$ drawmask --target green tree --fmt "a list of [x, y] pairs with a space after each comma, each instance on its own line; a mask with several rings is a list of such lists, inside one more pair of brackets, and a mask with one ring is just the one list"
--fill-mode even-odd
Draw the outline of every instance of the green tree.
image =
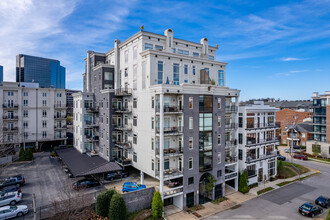
[[281, 173], [283, 169], [283, 165], [282, 160], [279, 160], [277, 164], [277, 172], [279, 177], [281, 177]]
[[212, 193], [214, 186], [214, 185], [216, 181], [213, 175], [211, 173], [208, 177], [207, 175], [207, 183], [205, 187], [207, 194], [208, 198], [211, 192]]
[[121, 194], [116, 193], [112, 196], [109, 208], [109, 219], [114, 220], [126, 220], [127, 218], [127, 210], [125, 202]]
[[243, 193], [245, 193], [249, 192], [248, 183], [248, 174], [246, 169], [241, 173], [239, 175], [239, 179], [238, 190]]
[[154, 194], [152, 202], [152, 214], [153, 218], [157, 219], [162, 217], [163, 209], [163, 204], [160, 192], [158, 191], [157, 190]]
[[109, 212], [110, 202], [113, 196], [113, 195], [117, 193], [116, 190], [112, 189], [109, 189], [109, 190], [98, 195], [96, 199], [95, 210], [96, 214], [102, 216], [102, 217], [106, 217], [109, 216]]

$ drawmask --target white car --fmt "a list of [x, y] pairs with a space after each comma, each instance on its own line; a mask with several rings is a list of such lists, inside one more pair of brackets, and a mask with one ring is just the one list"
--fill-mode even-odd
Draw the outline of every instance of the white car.
[[[284, 150], [285, 152], [286, 153], [290, 153], [291, 151], [291, 149], [290, 150], [289, 148]], [[292, 151], [294, 153], [298, 152], [294, 149]]]
[[22, 193], [14, 192], [10, 193], [6, 193], [8, 194], [2, 197], [0, 197], [0, 206], [10, 205], [14, 205], [22, 199]]
[[0, 208], [0, 219], [7, 219], [15, 217], [21, 217], [23, 215], [28, 213], [28, 207], [25, 205], [19, 205], [17, 206], [5, 206]]

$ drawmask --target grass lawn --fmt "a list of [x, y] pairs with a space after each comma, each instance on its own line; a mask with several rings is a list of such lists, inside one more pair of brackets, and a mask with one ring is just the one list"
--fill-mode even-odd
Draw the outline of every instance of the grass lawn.
[[[294, 165], [298, 170], [299, 168], [300, 174], [303, 174], [309, 172], [309, 169], [301, 165], [292, 163], [291, 162], [281, 161], [282, 163], [282, 167], [278, 168], [278, 174], [283, 178], [290, 178], [298, 175], [298, 173], [293, 169], [291, 165]], [[280, 162], [280, 161], [278, 159], [277, 164], [278, 166]]]
[[289, 184], [296, 181], [300, 181], [310, 177], [318, 174], [319, 173], [315, 173], [308, 175], [304, 177], [299, 178], [295, 180], [289, 181], [285, 181], [278, 184], [275, 184], [280, 187], [281, 187], [285, 185]]
[[[150, 214], [147, 212], [151, 212], [150, 210], [146, 209], [141, 209], [143, 210], [138, 210], [134, 212], [129, 213], [127, 219], [129, 220], [133, 220], [137, 217], [141, 215], [147, 215], [147, 216]], [[151, 217], [152, 220], [152, 216], [150, 216], [149, 217]], [[147, 218], [148, 220], [148, 216]]]
[[322, 161], [329, 162], [330, 162], [330, 157], [329, 159], [325, 158], [321, 158], [309, 156], [307, 157], [311, 158]]
[[259, 195], [266, 192], [270, 191], [274, 189], [273, 187], [268, 187], [264, 189], [258, 191], [257, 194]]

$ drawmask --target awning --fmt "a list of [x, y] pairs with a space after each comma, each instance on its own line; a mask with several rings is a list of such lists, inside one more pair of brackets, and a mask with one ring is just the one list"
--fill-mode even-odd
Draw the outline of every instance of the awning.
[[97, 155], [93, 156], [88, 156], [90, 155], [80, 153], [80, 152], [73, 147], [72, 148], [62, 149], [55, 151], [58, 155], [67, 166], [71, 173], [76, 177], [91, 175], [122, 170], [122, 169], [117, 163], [113, 162], [109, 162], [103, 158]]

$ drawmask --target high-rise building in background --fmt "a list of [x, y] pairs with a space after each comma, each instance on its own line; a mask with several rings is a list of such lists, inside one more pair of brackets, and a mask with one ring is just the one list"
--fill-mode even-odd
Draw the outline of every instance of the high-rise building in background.
[[[74, 147], [82, 153], [87, 153], [91, 155], [98, 155], [109, 161], [115, 161], [123, 167], [132, 166], [141, 171], [141, 183], [145, 173], [159, 181], [159, 189], [166, 204], [173, 204], [180, 208], [201, 204], [216, 198], [224, 196], [227, 187], [237, 190], [238, 184], [237, 147], [237, 118], [239, 90], [227, 88], [225, 70], [227, 63], [216, 61], [216, 52], [219, 47], [209, 46], [207, 38], [202, 38], [199, 43], [174, 38], [172, 29], [167, 29], [164, 35], [141, 31], [122, 42], [116, 39], [114, 48], [105, 53], [100, 53], [88, 51], [86, 60], [86, 72], [84, 76], [84, 92], [73, 94], [74, 100]], [[210, 194], [205, 187], [211, 175], [215, 180], [215, 187]], [[168, 188], [168, 183], [174, 180], [179, 183], [174, 189]]]
[[60, 65], [60, 61], [52, 59], [45, 58], [32, 56], [28, 55], [20, 54], [16, 56], [16, 82], [32, 82], [39, 83], [40, 88], [52, 88], [65, 89], [65, 78], [66, 74], [65, 71], [65, 67]]
[[0, 85], [3, 81], [3, 66], [0, 65]]

